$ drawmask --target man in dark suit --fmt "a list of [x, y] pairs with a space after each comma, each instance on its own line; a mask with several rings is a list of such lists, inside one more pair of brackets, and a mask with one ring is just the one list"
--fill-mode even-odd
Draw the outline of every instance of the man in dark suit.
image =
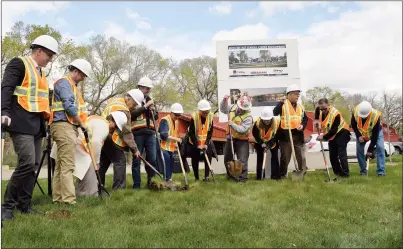
[[12, 139], [15, 151], [18, 156], [18, 165], [12, 175], [7, 187], [2, 208], [2, 220], [9, 220], [13, 219], [14, 213], [14, 207], [23, 213], [28, 214], [41, 213], [31, 208], [31, 203], [32, 195], [35, 183], [35, 172], [38, 168], [41, 155], [42, 138], [46, 135], [45, 120], [49, 118], [50, 112], [48, 83], [42, 68], [46, 66], [52, 59], [54, 54], [58, 53], [58, 42], [52, 37], [47, 35], [43, 35], [36, 38], [31, 45], [32, 52], [30, 56], [14, 58], [8, 63], [5, 70], [1, 88], [1, 117], [2, 125], [6, 126], [9, 133]]

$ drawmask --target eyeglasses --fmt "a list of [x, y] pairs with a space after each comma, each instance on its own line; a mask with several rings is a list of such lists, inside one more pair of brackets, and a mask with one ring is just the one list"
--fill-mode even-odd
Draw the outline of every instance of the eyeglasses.
[[43, 48], [40, 49], [51, 59], [53, 58], [54, 54], [53, 52], [47, 49]]

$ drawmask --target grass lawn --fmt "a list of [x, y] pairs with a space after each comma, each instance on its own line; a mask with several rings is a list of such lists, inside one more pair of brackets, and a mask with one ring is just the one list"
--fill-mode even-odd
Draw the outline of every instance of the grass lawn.
[[[186, 192], [152, 192], [146, 189], [137, 191], [129, 189], [112, 193], [112, 197], [102, 200], [95, 198], [79, 199], [75, 207], [52, 205], [49, 196], [42, 196], [38, 188], [35, 189], [33, 203], [35, 208], [44, 211], [69, 210], [72, 214], [70, 218], [52, 218], [48, 216], [22, 215], [17, 212], [14, 221], [6, 222], [2, 232], [2, 247], [72, 248], [107, 247], [161, 247], [170, 248], [174, 247], [191, 248], [209, 247], [234, 248], [258, 247], [262, 248], [273, 247], [328, 247], [348, 248], [359, 247], [372, 248], [376, 247], [401, 248], [402, 244], [402, 173], [401, 156], [395, 156], [394, 161], [400, 161], [399, 165], [387, 167], [387, 176], [383, 178], [376, 177], [374, 160], [371, 165], [369, 178], [360, 176], [357, 164], [350, 164], [352, 177], [337, 183], [325, 183], [325, 171], [308, 172], [304, 182], [294, 182], [289, 179], [279, 182], [269, 180], [261, 181], [251, 180], [244, 184], [238, 184], [227, 181], [223, 175], [219, 176], [220, 184], [199, 182], [195, 184], [190, 174], [191, 189]], [[46, 180], [41, 180], [41, 186], [46, 188]], [[2, 180], [3, 194], [7, 182]], [[181, 174], [175, 174], [177, 180], [182, 179]], [[133, 182], [128, 174], [128, 186]], [[107, 186], [111, 186], [111, 179], [109, 175]]]

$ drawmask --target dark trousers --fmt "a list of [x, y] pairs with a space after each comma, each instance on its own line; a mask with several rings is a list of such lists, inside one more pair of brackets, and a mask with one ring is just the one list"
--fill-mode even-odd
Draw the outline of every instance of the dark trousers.
[[344, 132], [338, 136], [333, 140], [329, 141], [329, 148], [330, 160], [334, 174], [335, 174], [342, 177], [348, 177], [349, 175], [349, 171], [347, 153], [347, 145], [350, 140], [350, 136], [348, 132]]
[[[278, 152], [279, 146], [277, 145], [272, 149], [270, 149], [271, 155], [270, 168], [271, 166], [271, 179], [279, 179], [280, 177], [280, 167], [279, 163]], [[261, 146], [261, 145], [255, 143], [254, 147], [256, 151], [257, 155], [257, 180], [261, 180], [262, 178], [262, 170], [264, 170], [265, 165], [263, 165], [264, 150]], [[263, 177], [265, 177], [265, 172], [263, 172]]]
[[18, 165], [10, 179], [5, 192], [3, 209], [13, 210], [16, 206], [19, 209], [27, 209], [30, 205], [35, 184], [35, 173], [39, 167], [42, 149], [41, 146], [43, 137], [39, 134], [36, 136], [11, 132], [10, 135], [13, 141], [14, 149], [18, 156]]
[[125, 154], [123, 149], [118, 147], [113, 141], [109, 135], [104, 143], [104, 144], [101, 150], [100, 165], [99, 172], [102, 184], [105, 184], [105, 176], [108, 169], [111, 163], [113, 163], [113, 182], [112, 189], [116, 190], [119, 189], [126, 189], [126, 159]]
[[[280, 161], [280, 177], [285, 177], [287, 173], [288, 169], [288, 166], [290, 162], [292, 156], [292, 152], [291, 143], [288, 141], [280, 140], [280, 150], [281, 154]], [[296, 140], [293, 138], [295, 154], [297, 160], [298, 168], [299, 170], [306, 171], [306, 165], [305, 150], [303, 142]]]
[[[205, 165], [204, 172], [204, 177], [208, 177], [209, 175], [209, 167], [207, 161], [206, 161], [204, 153], [201, 153], [201, 150], [190, 145], [187, 146], [191, 146], [190, 151], [191, 158], [191, 162], [194, 174], [196, 180], [199, 180], [199, 167], [200, 157], [202, 157]], [[211, 164], [212, 157], [211, 153], [207, 153], [208, 159]]]
[[[232, 179], [235, 180], [247, 180], [248, 178], [248, 167], [249, 149], [249, 145], [248, 140], [242, 140], [234, 139], [233, 142], [234, 148], [234, 152], [236, 156], [237, 159], [244, 164], [244, 166], [242, 170], [242, 174], [239, 177], [239, 179], [235, 179], [229, 172], [227, 167], [225, 166], [227, 172], [227, 176]], [[227, 139], [224, 150], [224, 163], [225, 163], [234, 159], [232, 152], [231, 143], [229, 139]]]
[[175, 153], [162, 149], [163, 154], [165, 162], [166, 170], [166, 174], [165, 179], [166, 181], [170, 179], [171, 179], [173, 173], [174, 163], [174, 159], [173, 154]]
[[[145, 149], [146, 155], [146, 159], [152, 166], [157, 167], [157, 162], [156, 158], [157, 148], [156, 139], [154, 134], [149, 135], [140, 135], [134, 136], [135, 141], [139, 151], [142, 155]], [[141, 182], [141, 178], [140, 167], [141, 163], [140, 159], [133, 156], [132, 165], [133, 188], [140, 188]], [[150, 167], [144, 166], [147, 174], [148, 182], [156, 174]]]

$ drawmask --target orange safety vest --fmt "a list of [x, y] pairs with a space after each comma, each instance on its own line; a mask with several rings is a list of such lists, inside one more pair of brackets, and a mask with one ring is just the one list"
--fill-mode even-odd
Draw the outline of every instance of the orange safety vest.
[[17, 96], [17, 100], [20, 106], [24, 109], [29, 112], [42, 112], [46, 119], [50, 116], [49, 97], [49, 92], [48, 83], [43, 71], [41, 75], [39, 73], [33, 61], [30, 57], [26, 56], [24, 57], [18, 57], [23, 61], [25, 68], [25, 74], [22, 82], [20, 86], [17, 86], [12, 94]]
[[[108, 123], [108, 121], [104, 118], [100, 116], [96, 115], [92, 115], [88, 117], [85, 122], [87, 124], [90, 120], [94, 119], [98, 119], [103, 120], [107, 125]], [[81, 147], [88, 153], [89, 153], [88, 146], [87, 148], [87, 143], [85, 137], [84, 137], [81, 142]], [[88, 131], [90, 137], [91, 137], [93, 133], [92, 129], [89, 128]], [[102, 142], [102, 146], [104, 143], [105, 142]]]
[[[335, 136], [343, 129], [344, 129], [348, 130], [348, 126], [341, 114], [337, 109], [332, 106], [330, 106], [330, 108], [325, 120], [321, 121], [321, 123], [322, 129], [324, 134], [327, 134], [330, 130], [336, 117], [339, 116], [340, 116], [340, 123], [338, 127], [338, 129], [335, 135], [330, 138], [329, 141], [334, 139]], [[320, 112], [320, 121], [322, 118], [322, 112]]]
[[[177, 137], [179, 137], [178, 128], [178, 121], [175, 121], [175, 124], [173, 121], [170, 116], [171, 115], [168, 115], [162, 118], [162, 119], [167, 121], [169, 129], [168, 132], [168, 136]], [[171, 140], [167, 139], [168, 140], [161, 140], [161, 148], [167, 151], [174, 152], [176, 147], [176, 141]]]
[[[273, 118], [272, 121], [271, 128], [270, 126], [266, 133], [265, 130], [265, 128], [261, 128], [260, 125], [262, 121], [260, 116], [256, 122], [256, 125], [260, 132], [260, 136], [263, 141], [263, 142], [267, 142], [274, 137], [280, 125], [280, 122], [277, 120]], [[277, 145], [275, 144], [270, 148], [273, 148]]]
[[112, 135], [112, 139], [115, 144], [122, 148], [126, 148], [127, 146], [127, 145], [120, 137], [117, 131], [115, 130]]
[[129, 108], [128, 108], [124, 99], [125, 98], [112, 98], [107, 101], [107, 104], [102, 114], [103, 117], [105, 118], [115, 111], [125, 111], [129, 112]]
[[[252, 117], [250, 113], [251, 112], [245, 112], [240, 116], [235, 116], [236, 108], [237, 110], [237, 106], [236, 104], [232, 106], [230, 111], [229, 114], [229, 120], [238, 125], [240, 125], [243, 121], [243, 120], [247, 118]], [[231, 129], [231, 136], [235, 139], [244, 140], [248, 140], [249, 138], [249, 131], [250, 131], [252, 126], [244, 133], [239, 133], [232, 128]], [[229, 128], [227, 125], [226, 132], [228, 135], [229, 133]], [[253, 118], [252, 121], [253, 123]]]
[[357, 122], [357, 127], [361, 134], [367, 142], [368, 141], [370, 140], [372, 135], [372, 131], [374, 127], [382, 113], [379, 111], [373, 108], [368, 116], [364, 125], [362, 123], [362, 118], [358, 116], [358, 107], [357, 105], [354, 109], [354, 117]]
[[[200, 112], [196, 112], [192, 114], [192, 116], [194, 123], [195, 129], [195, 133], [197, 134], [196, 138], [197, 136], [198, 145], [205, 145], [206, 142], [209, 129], [213, 120], [213, 114], [211, 113], [209, 113], [205, 119], [205, 121], [203, 125], [201, 119], [202, 118]], [[193, 144], [190, 138], [189, 140], [190, 144]]]
[[[87, 119], [88, 115], [86, 104], [79, 89], [77, 87], [73, 80], [68, 76], [65, 76], [58, 80], [54, 83], [54, 87], [55, 87], [57, 83], [64, 79], [68, 80], [72, 89], [74, 97], [74, 104], [78, 111], [78, 115], [81, 121], [83, 122]], [[65, 111], [62, 101], [55, 101], [54, 96], [54, 92], [53, 94], [52, 99], [53, 105], [52, 103], [51, 116], [50, 114], [49, 124], [51, 124], [53, 120], [54, 112], [61, 111]], [[77, 123], [73, 121], [73, 117], [70, 116], [66, 113], [65, 113], [67, 118], [70, 123], [74, 125], [78, 125]]]
[[289, 115], [290, 121], [288, 122], [286, 114], [286, 104], [284, 103], [282, 107], [281, 122], [281, 128], [284, 129], [297, 129], [300, 125], [304, 116], [304, 110], [303, 106], [297, 103], [296, 109], [295, 110], [291, 103], [288, 99], [284, 100], [289, 102], [288, 103]]

